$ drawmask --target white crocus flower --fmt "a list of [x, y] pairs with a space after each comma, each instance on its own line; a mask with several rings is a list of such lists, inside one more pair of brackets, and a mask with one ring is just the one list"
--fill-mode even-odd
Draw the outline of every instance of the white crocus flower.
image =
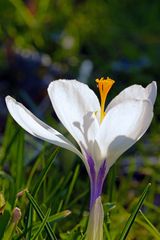
[[[52, 82], [48, 88], [48, 93], [52, 103], [55, 112], [62, 123], [77, 142], [80, 148], [80, 151], [68, 140], [60, 133], [56, 130], [42, 122], [21, 104], [8, 95], [6, 101], [9, 112], [18, 124], [31, 134], [39, 138], [47, 141], [56, 145], [70, 150], [78, 155], [83, 160], [90, 178], [91, 187], [90, 210], [91, 211], [87, 235], [87, 239], [95, 240], [99, 240], [103, 239], [103, 232], [102, 228], [103, 218], [103, 210], [101, 202], [101, 195], [104, 180], [110, 168], [120, 155], [124, 152], [143, 136], [150, 124], [153, 116], [153, 106], [156, 98], [157, 92], [156, 82], [153, 82], [145, 88], [139, 85], [134, 85], [127, 88], [112, 100], [105, 110], [105, 103], [107, 95], [114, 82], [111, 78], [96, 80], [100, 92], [101, 104], [97, 97], [91, 89], [87, 85], [74, 80], [57, 80]], [[92, 233], [90, 229], [94, 229]]]

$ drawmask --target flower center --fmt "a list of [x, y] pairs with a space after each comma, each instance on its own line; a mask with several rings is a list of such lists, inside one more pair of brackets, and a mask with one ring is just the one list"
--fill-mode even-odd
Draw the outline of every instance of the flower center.
[[115, 81], [111, 79], [108, 76], [107, 79], [102, 78], [98, 79], [96, 79], [96, 82], [100, 93], [101, 105], [100, 121], [101, 124], [106, 114], [105, 111], [105, 106], [106, 98], [112, 86], [115, 82]]

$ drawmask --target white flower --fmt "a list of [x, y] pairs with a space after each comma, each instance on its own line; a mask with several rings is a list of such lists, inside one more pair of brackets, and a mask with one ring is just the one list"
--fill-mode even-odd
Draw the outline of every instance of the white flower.
[[110, 168], [120, 155], [133, 145], [137, 141], [141, 138], [148, 128], [151, 122], [153, 115], [153, 107], [157, 93], [157, 89], [156, 82], [153, 82], [145, 88], [139, 85], [134, 85], [129, 87], [124, 90], [110, 102], [105, 111], [105, 103], [107, 95], [114, 82], [114, 81], [109, 78], [105, 79], [101, 78], [96, 80], [99, 89], [101, 100], [101, 105], [99, 102], [98, 98], [88, 86], [75, 80], [57, 80], [52, 82], [48, 88], [48, 93], [55, 111], [58, 117], [64, 126], [70, 133], [77, 142], [81, 151], [80, 151], [60, 133], [56, 130], [47, 125], [37, 118], [21, 104], [9, 96], [6, 97], [6, 101], [9, 112], [18, 124], [31, 134], [39, 138], [72, 151], [78, 155], [83, 161], [89, 174], [91, 185], [91, 193], [90, 208], [94, 210], [102, 207], [98, 207], [100, 200], [96, 201], [101, 195], [104, 180]]

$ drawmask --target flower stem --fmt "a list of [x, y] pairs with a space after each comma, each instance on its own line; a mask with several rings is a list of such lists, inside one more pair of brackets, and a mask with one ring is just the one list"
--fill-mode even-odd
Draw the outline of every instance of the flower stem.
[[102, 204], [101, 199], [101, 197], [98, 197], [95, 202], [90, 212], [89, 220], [88, 225], [87, 231], [86, 240], [103, 240], [103, 229], [104, 213]]

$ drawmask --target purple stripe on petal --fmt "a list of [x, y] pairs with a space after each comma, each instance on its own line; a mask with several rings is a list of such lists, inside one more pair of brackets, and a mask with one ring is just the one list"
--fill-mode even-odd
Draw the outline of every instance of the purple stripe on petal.
[[87, 154], [87, 159], [90, 171], [90, 176], [92, 181], [95, 182], [96, 177], [95, 166], [93, 158], [91, 157], [92, 156], [87, 153], [86, 156]]
[[89, 175], [90, 179], [90, 184], [91, 188], [90, 193], [90, 209], [91, 209], [95, 201], [95, 195], [96, 187], [95, 189], [96, 185], [96, 174], [94, 161], [90, 154], [89, 155], [86, 151], [87, 160], [89, 167], [90, 171]]
[[101, 195], [104, 181], [107, 173], [106, 169], [107, 170], [106, 160], [104, 160], [99, 170], [96, 183], [96, 198], [97, 198]]
[[86, 151], [85, 151], [88, 164], [89, 168], [90, 185], [91, 189], [90, 194], [90, 209], [91, 209], [97, 198], [101, 195], [104, 181], [107, 174], [107, 166], [106, 161], [105, 159], [99, 169], [98, 173], [96, 175], [95, 165], [94, 161], [91, 155]]

